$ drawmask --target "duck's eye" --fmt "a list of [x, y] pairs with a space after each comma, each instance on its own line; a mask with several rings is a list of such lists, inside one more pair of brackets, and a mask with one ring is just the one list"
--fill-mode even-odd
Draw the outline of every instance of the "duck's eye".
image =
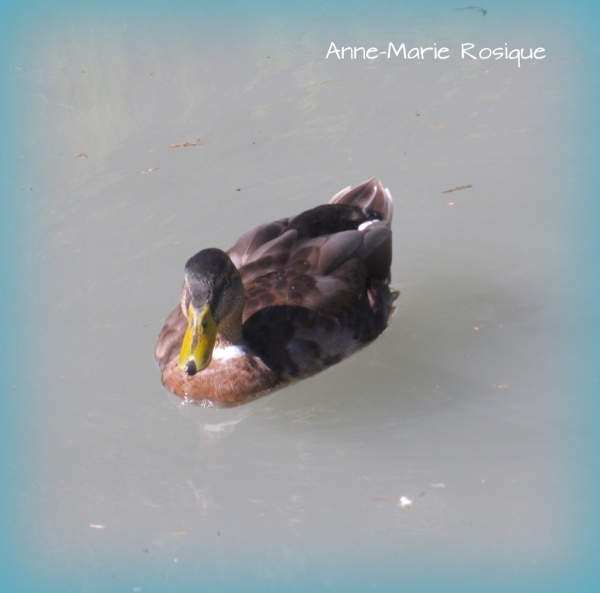
[[204, 319], [203, 319], [201, 323], [202, 330], [205, 331], [207, 330], [208, 326], [208, 320]]

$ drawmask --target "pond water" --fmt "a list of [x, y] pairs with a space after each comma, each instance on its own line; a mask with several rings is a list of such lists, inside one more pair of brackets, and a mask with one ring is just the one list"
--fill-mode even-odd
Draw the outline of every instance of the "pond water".
[[[38, 372], [17, 385], [30, 401], [22, 430], [24, 467], [19, 506], [20, 534], [35, 574], [47, 582], [91, 592], [114, 586], [123, 591], [179, 590], [202, 583], [206, 590], [234, 589], [239, 582], [265, 590], [383, 587], [402, 578], [421, 583], [439, 579], [466, 581], [484, 572], [511, 581], [540, 578], [564, 568], [580, 519], [565, 503], [572, 494], [576, 415], [563, 347], [569, 339], [569, 175], [573, 157], [564, 114], [571, 110], [580, 67], [552, 26], [523, 20], [513, 27], [510, 15], [425, 8], [378, 21], [337, 20], [326, 9], [300, 26], [276, 14], [245, 27], [241, 16], [218, 34], [201, 15], [141, 19], [126, 13], [96, 22], [54, 17], [15, 64], [14, 81], [27, 131], [20, 148], [26, 173], [21, 201], [28, 221], [25, 261], [36, 299], [30, 333], [42, 346]], [[163, 389], [152, 352], [163, 320], [179, 298], [184, 262], [201, 247], [230, 247], [242, 232], [261, 222], [301, 212], [372, 176], [379, 176], [395, 197], [393, 285], [402, 292], [390, 328], [371, 346], [321, 375], [231, 411], [186, 406]], [[342, 45], [387, 47], [388, 42], [451, 48], [450, 59], [325, 60], [333, 38]], [[546, 59], [524, 62], [459, 59], [456, 49], [465, 40], [483, 47], [546, 47]]]

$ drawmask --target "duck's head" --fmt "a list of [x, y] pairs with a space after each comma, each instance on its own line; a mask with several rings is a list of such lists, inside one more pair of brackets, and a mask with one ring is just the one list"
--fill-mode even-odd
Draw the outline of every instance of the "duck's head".
[[211, 361], [212, 354], [218, 335], [225, 343], [234, 343], [241, 339], [241, 319], [244, 303], [244, 290], [240, 275], [227, 254], [219, 249], [210, 248], [201, 251], [188, 260], [185, 267], [184, 280], [181, 299], [181, 308], [187, 320], [187, 329], [185, 333], [178, 361], [180, 370], [191, 376], [207, 367]]

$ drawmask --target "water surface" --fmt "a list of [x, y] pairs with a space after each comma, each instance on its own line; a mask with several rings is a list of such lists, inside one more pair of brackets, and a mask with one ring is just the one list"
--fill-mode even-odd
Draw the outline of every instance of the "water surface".
[[[248, 29], [237, 25], [217, 36], [200, 16], [153, 20], [124, 15], [99, 22], [52, 21], [36, 44], [23, 51], [13, 74], [29, 129], [21, 147], [28, 174], [22, 200], [30, 222], [26, 262], [37, 291], [30, 332], [44, 346], [39, 371], [16, 385], [31, 401], [24, 424], [28, 473], [21, 486], [21, 538], [42, 579], [92, 592], [117, 585], [126, 591], [152, 591], [202, 584], [218, 591], [242, 581], [262, 588], [319, 589], [349, 581], [362, 587], [406, 579], [467, 579], [487, 570], [512, 582], [562, 572], [579, 519], [566, 507], [574, 477], [568, 469], [575, 444], [573, 402], [564, 347], [569, 340], [569, 183], [571, 148], [559, 119], [570, 110], [579, 66], [549, 23], [532, 30], [531, 22], [430, 8], [412, 11], [392, 22], [334, 19], [327, 10], [300, 26], [277, 14]], [[393, 284], [402, 292], [391, 326], [372, 346], [321, 375], [235, 410], [207, 410], [183, 405], [163, 389], [152, 355], [159, 328], [179, 297], [184, 261], [203, 246], [227, 248], [250, 226], [316, 206], [347, 185], [355, 185], [372, 176], [380, 177], [395, 197]], [[391, 41], [454, 47], [465, 39], [481, 45], [547, 45], [547, 59], [517, 67], [510, 61], [324, 60], [333, 37], [349, 45], [384, 45]]]

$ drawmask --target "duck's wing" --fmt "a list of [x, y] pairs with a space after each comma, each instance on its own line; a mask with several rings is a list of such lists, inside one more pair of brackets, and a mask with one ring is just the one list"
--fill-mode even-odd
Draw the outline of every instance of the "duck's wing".
[[297, 231], [288, 228], [288, 219], [286, 219], [261, 225], [244, 234], [227, 253], [236, 267], [240, 272], [245, 287], [257, 277], [282, 268], [287, 264], [291, 250], [297, 239]]
[[[393, 211], [390, 194], [374, 179], [352, 189], [346, 189], [335, 196], [329, 205], [318, 207], [287, 220], [285, 233], [296, 232], [295, 240], [290, 244], [286, 265], [256, 276], [246, 286], [247, 303], [244, 312], [244, 334], [252, 348], [273, 371], [287, 379], [308, 376], [342, 359], [377, 337], [387, 325], [395, 297], [389, 288], [392, 247], [391, 219]], [[283, 246], [274, 239], [274, 252]]]
[[[322, 266], [331, 269], [335, 265], [331, 259], [331, 254], [337, 260], [350, 253], [357, 238], [343, 235], [346, 231], [359, 230], [378, 220], [390, 226], [393, 213], [392, 195], [377, 179], [373, 178], [353, 188], [345, 188], [332, 197], [328, 204], [315, 207], [293, 217], [262, 224], [243, 234], [227, 253], [239, 270], [244, 270], [248, 280], [256, 271], [273, 269], [286, 264], [294, 253], [298, 253], [299, 247], [308, 248], [307, 239], [319, 239], [312, 243], [312, 247], [322, 248]], [[375, 231], [382, 226], [378, 225], [365, 234], [367, 247], [364, 251], [371, 252], [374, 241], [379, 241], [381, 230]]]
[[285, 276], [288, 284], [289, 293], [283, 290], [281, 299], [291, 299], [295, 304], [325, 313], [337, 311], [352, 303], [368, 290], [369, 286], [388, 282], [392, 253], [392, 231], [385, 222], [375, 222], [361, 230], [351, 230], [298, 242], [291, 253]]
[[259, 226], [242, 237], [230, 251], [230, 256], [240, 271], [247, 294], [246, 318], [259, 309], [273, 305], [294, 305], [325, 313], [337, 311], [351, 303], [367, 290], [367, 283], [388, 282], [392, 253], [392, 245], [390, 223], [393, 210], [390, 193], [377, 180], [370, 180], [352, 189], [346, 189], [336, 195], [329, 204], [317, 207], [290, 218]]

